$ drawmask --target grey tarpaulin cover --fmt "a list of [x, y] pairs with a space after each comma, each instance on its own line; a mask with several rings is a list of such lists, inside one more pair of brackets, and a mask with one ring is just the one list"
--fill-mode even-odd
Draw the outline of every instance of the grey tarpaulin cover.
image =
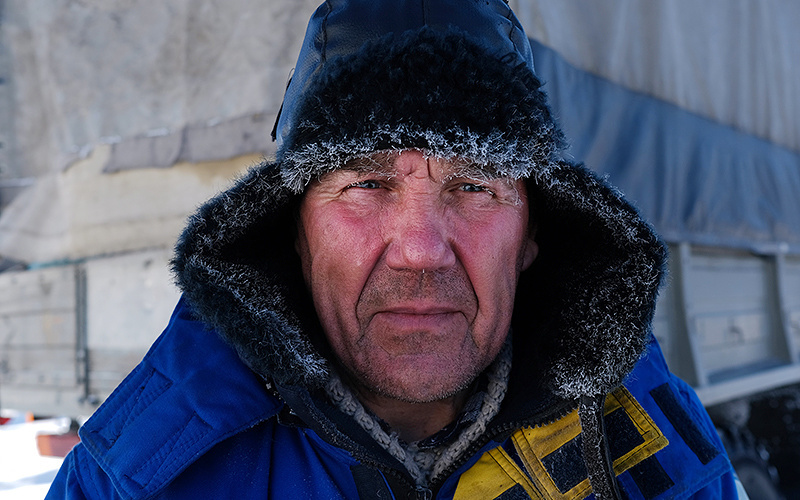
[[628, 90], [570, 65], [551, 49], [532, 40], [537, 73], [544, 82], [554, 111], [571, 145], [570, 154], [603, 174], [629, 198], [667, 241], [684, 241], [704, 245], [744, 248], [760, 252], [783, 251], [800, 254], [800, 154], [754, 136], [714, 122], [652, 97]]

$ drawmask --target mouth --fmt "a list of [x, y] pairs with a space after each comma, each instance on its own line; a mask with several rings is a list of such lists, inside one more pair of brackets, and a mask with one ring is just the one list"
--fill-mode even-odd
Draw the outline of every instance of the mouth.
[[379, 323], [386, 321], [392, 322], [386, 326], [409, 324], [433, 325], [450, 321], [450, 328], [465, 326], [454, 324], [461, 321], [470, 324], [476, 317], [478, 310], [477, 297], [465, 271], [460, 265], [449, 269], [422, 274], [412, 270], [393, 270], [382, 264], [368, 278], [356, 303], [356, 316], [362, 325], [366, 325], [375, 320]]
[[435, 304], [404, 304], [385, 307], [378, 311], [377, 314], [419, 315], [423, 316], [428, 315], [436, 315], [460, 313], [460, 310], [456, 307], [447, 305]]
[[399, 332], [444, 332], [452, 329], [454, 323], [462, 321], [464, 317], [461, 311], [451, 307], [429, 305], [431, 306], [407, 306], [393, 307], [379, 311], [373, 315], [373, 321], [392, 330]]

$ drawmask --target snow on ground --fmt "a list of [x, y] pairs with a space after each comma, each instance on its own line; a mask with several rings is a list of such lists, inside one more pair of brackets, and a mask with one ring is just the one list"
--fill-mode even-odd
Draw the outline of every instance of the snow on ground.
[[63, 460], [62, 458], [40, 456], [36, 441], [37, 434], [61, 434], [69, 429], [70, 422], [69, 418], [62, 418], [28, 421], [22, 416], [15, 416], [12, 420], [0, 427], [0, 500], [24, 500], [43, 499]]

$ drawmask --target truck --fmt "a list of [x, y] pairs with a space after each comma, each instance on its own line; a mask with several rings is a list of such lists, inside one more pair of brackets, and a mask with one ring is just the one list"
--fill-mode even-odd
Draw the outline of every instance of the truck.
[[[568, 62], [558, 51], [532, 38], [536, 69], [570, 145], [569, 156], [585, 163], [618, 187], [660, 234], [670, 250], [667, 278], [659, 297], [652, 328], [672, 371], [692, 385], [713, 419], [735, 467], [751, 498], [797, 498], [800, 490], [800, 152], [686, 109], [659, 97], [632, 89]], [[90, 147], [69, 150], [61, 167], [26, 173], [23, 167], [22, 139], [11, 137], [19, 124], [0, 122], [0, 159], [13, 167], [0, 180], [0, 408], [18, 408], [43, 416], [67, 416], [80, 423], [94, 411], [142, 357], [164, 327], [179, 296], [168, 269], [172, 245], [192, 210], [263, 156], [273, 154], [268, 132], [280, 103], [281, 85], [272, 77], [264, 103], [244, 110], [217, 110], [219, 116], [181, 122], [175, 127], [142, 129], [158, 121], [153, 116], [117, 135], [92, 138]], [[278, 54], [269, 73], [288, 73], [306, 19], [317, 1], [290, 4], [287, 0], [270, 12], [253, 16], [280, 29], [280, 37], [266, 29], [264, 49]], [[0, 53], [0, 110], [9, 105], [10, 66]], [[80, 20], [101, 25], [116, 10], [96, 8]], [[522, 16], [540, 15], [545, 6], [520, 0], [515, 7]], [[236, 26], [215, 26], [230, 36]], [[97, 52], [107, 40], [98, 38]]]

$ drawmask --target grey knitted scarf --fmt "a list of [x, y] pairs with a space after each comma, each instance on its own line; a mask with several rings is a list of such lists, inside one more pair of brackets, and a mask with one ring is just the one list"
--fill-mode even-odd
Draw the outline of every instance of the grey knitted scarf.
[[480, 408], [474, 421], [461, 431], [454, 441], [432, 448], [421, 448], [419, 442], [407, 444], [400, 440], [396, 433], [385, 431], [378, 418], [363, 406], [349, 387], [345, 385], [337, 374], [332, 374], [326, 386], [326, 391], [329, 398], [341, 411], [350, 416], [377, 442], [395, 458], [403, 464], [418, 486], [426, 487], [437, 475], [448, 468], [486, 429], [487, 424], [497, 415], [506, 392], [511, 365], [512, 354], [511, 341], [507, 342], [495, 360], [486, 371], [488, 380], [487, 391], [480, 393], [482, 397]]

